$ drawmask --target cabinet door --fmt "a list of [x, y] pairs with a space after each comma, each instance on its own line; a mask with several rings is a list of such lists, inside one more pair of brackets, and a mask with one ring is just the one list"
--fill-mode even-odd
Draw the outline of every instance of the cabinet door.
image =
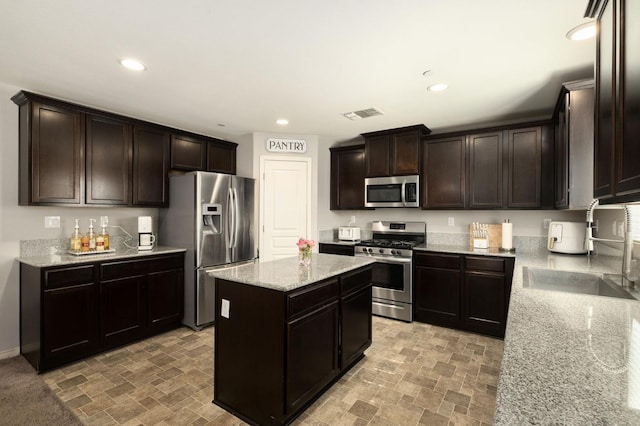
[[415, 320], [448, 326], [458, 326], [460, 322], [461, 272], [462, 271], [418, 266], [414, 270], [414, 282], [415, 298], [414, 302], [415, 316]]
[[389, 135], [382, 135], [380, 136], [374, 136], [365, 139], [365, 153], [366, 167], [365, 172], [367, 177], [388, 176], [390, 175], [390, 152]]
[[287, 324], [286, 372], [286, 399], [285, 413], [289, 414], [295, 411], [305, 404], [336, 376], [339, 370], [338, 361], [338, 348], [339, 304], [337, 300]]
[[568, 177], [569, 169], [569, 135], [568, 116], [567, 106], [569, 102], [569, 93], [565, 92], [563, 98], [555, 123], [555, 142], [554, 146], [555, 160], [555, 194], [554, 207], [560, 209], [569, 207], [569, 181]]
[[594, 169], [594, 197], [599, 198], [610, 197], [614, 192], [613, 182], [614, 180], [613, 173], [615, 117], [614, 112], [615, 101], [614, 96], [615, 92], [614, 65], [616, 56], [615, 18], [616, 0], [609, 0], [605, 5], [598, 20], [599, 25], [596, 44], [596, 81], [595, 85], [596, 95], [596, 117], [594, 147], [595, 162]]
[[[615, 191], [617, 196], [625, 196], [640, 193], [640, 54], [640, 28], [637, 24], [640, 20], [640, 5], [638, 1], [621, 0], [620, 27], [620, 43], [619, 80], [618, 84], [620, 97], [618, 104], [620, 111], [618, 119], [619, 124], [617, 137]], [[640, 201], [640, 196], [634, 196], [633, 201]]]
[[363, 146], [331, 149], [330, 206], [331, 210], [350, 209], [364, 209], [365, 150]]
[[[84, 115], [72, 109], [33, 102], [31, 106], [28, 102], [20, 108], [20, 205], [45, 203], [80, 204], [82, 199], [84, 176]], [[29, 133], [32, 137], [29, 144]], [[31, 122], [31, 129], [27, 128]]]
[[423, 187], [423, 208], [444, 208], [448, 209], [465, 207], [466, 154], [465, 135], [437, 140], [430, 140], [423, 144], [423, 174], [424, 178]]
[[231, 174], [236, 174], [236, 145], [224, 142], [215, 142], [209, 141], [207, 148], [207, 171]]
[[160, 272], [153, 272], [148, 275], [147, 290], [148, 311], [147, 322], [147, 326], [153, 331], [168, 326], [180, 323], [183, 315], [183, 281], [184, 271], [180, 269]]
[[86, 122], [87, 129], [86, 146], [86, 204], [127, 205], [131, 203], [131, 140], [132, 126], [128, 123], [122, 121], [96, 115], [88, 115]]
[[43, 361], [42, 369], [45, 369], [89, 355], [97, 348], [98, 340], [98, 329], [96, 284], [92, 283], [83, 284], [45, 290], [43, 297], [43, 358], [47, 361]]
[[467, 329], [473, 331], [490, 334], [496, 336], [503, 336], [506, 322], [505, 287], [504, 274], [484, 272], [466, 271], [465, 273], [462, 299], [463, 303], [463, 321]]
[[142, 275], [100, 282], [100, 315], [101, 345], [106, 348], [118, 346], [135, 340], [142, 336], [145, 326], [146, 303], [145, 298], [145, 279]]
[[538, 127], [509, 130], [507, 132], [508, 166], [507, 189], [507, 208], [539, 208], [541, 204], [541, 193], [540, 189], [542, 160], [542, 129]]
[[133, 206], [153, 206], [164, 207], [168, 206], [168, 177], [169, 155], [169, 144], [170, 134], [158, 128], [135, 126], [133, 133]]
[[371, 343], [372, 335], [372, 288], [369, 284], [368, 286], [348, 296], [344, 297], [341, 301], [341, 346], [340, 367], [345, 368], [355, 361]]
[[196, 139], [188, 136], [176, 134], [172, 134], [171, 139], [171, 169], [190, 171], [205, 170], [206, 164], [206, 155], [207, 141]]
[[341, 255], [350, 256], [354, 256], [354, 252], [355, 246], [353, 245], [340, 244], [320, 243], [319, 246], [319, 252], [321, 253]]
[[503, 199], [503, 131], [497, 131], [488, 133], [469, 135], [467, 141], [469, 158], [468, 181], [468, 207], [476, 209], [502, 208], [504, 204]]
[[390, 165], [391, 175], [417, 175], [419, 172], [420, 150], [420, 135], [418, 131], [412, 131], [390, 135], [390, 148], [391, 160]]

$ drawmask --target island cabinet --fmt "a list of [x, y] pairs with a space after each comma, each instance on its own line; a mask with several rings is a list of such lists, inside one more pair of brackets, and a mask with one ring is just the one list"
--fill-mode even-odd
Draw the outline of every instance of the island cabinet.
[[122, 261], [106, 261], [67, 265], [39, 267], [24, 263], [20, 263], [20, 352], [39, 373], [79, 359], [177, 327], [182, 319], [184, 258], [183, 252], [163, 255], [148, 255], [141, 259]]
[[637, 137], [640, 132], [640, 98], [637, 91], [640, 86], [640, 62], [637, 55], [640, 50], [640, 29], [637, 24], [640, 17], [640, 5], [637, 1], [619, 0], [590, 0], [586, 13], [589, 17], [598, 19], [598, 30], [596, 44], [595, 91], [595, 123], [594, 196], [600, 199], [602, 203], [611, 203], [640, 201], [640, 142]]
[[365, 150], [364, 145], [330, 148], [331, 157], [330, 190], [330, 210], [363, 210], [365, 201], [364, 185], [365, 173]]
[[365, 139], [365, 177], [395, 176], [404, 175], [416, 175], [420, 173], [420, 139], [431, 132], [425, 125], [415, 125], [406, 127], [366, 133], [361, 134]]
[[214, 403], [253, 425], [276, 425], [289, 424], [343, 374], [363, 356], [364, 351], [371, 343], [371, 268], [366, 266], [289, 291], [285, 291], [216, 278], [216, 322], [214, 368]]
[[418, 251], [414, 251], [414, 318], [419, 321], [476, 332], [499, 337], [504, 337], [510, 295], [514, 261], [513, 257], [478, 256]]

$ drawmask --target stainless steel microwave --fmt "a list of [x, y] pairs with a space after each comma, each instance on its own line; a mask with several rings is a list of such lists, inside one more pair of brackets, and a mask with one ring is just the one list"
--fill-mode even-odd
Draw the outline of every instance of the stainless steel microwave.
[[410, 176], [378, 177], [374, 178], [365, 178], [365, 207], [419, 207], [419, 175], [412, 175]]

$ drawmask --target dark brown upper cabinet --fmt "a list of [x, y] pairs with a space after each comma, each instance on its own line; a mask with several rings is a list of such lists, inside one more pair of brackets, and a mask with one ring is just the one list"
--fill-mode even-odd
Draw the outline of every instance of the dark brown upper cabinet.
[[461, 209], [466, 207], [466, 137], [462, 135], [449, 138], [437, 139], [432, 139], [424, 142], [422, 148], [422, 164], [423, 168], [422, 191], [423, 207], [431, 209]]
[[330, 199], [330, 210], [360, 210], [365, 209], [364, 204], [365, 153], [364, 145], [330, 148], [331, 156]]
[[203, 139], [199, 139], [189, 136], [177, 134], [171, 134], [171, 169], [190, 171], [201, 171], [206, 169], [206, 159], [207, 141]]
[[429, 134], [430, 130], [424, 124], [400, 128], [366, 133], [361, 134], [365, 139], [365, 173], [366, 177], [409, 175], [420, 174], [420, 139]]
[[458, 208], [481, 209], [533, 209], [553, 207], [553, 192], [549, 190], [554, 185], [553, 168], [553, 128], [550, 122], [536, 122], [514, 126], [475, 130], [430, 136], [424, 139], [422, 149], [423, 203], [422, 207], [426, 209], [451, 209]]
[[133, 205], [163, 207], [168, 206], [168, 176], [170, 133], [159, 127], [136, 125], [133, 131]]
[[592, 79], [564, 83], [560, 91], [554, 114], [555, 134], [555, 209], [586, 209], [593, 198], [593, 189], [594, 139], [593, 135], [594, 121], [594, 83]]
[[131, 203], [131, 154], [132, 124], [119, 120], [97, 115], [86, 115], [86, 204], [113, 205], [127, 205]]
[[217, 139], [207, 142], [207, 166], [206, 170], [210, 172], [215, 172], [231, 174], [236, 174], [236, 156], [237, 144]]
[[19, 205], [44, 204], [65, 204], [78, 205], [83, 201], [84, 183], [84, 137], [85, 129], [84, 114], [78, 111], [59, 104], [47, 104], [27, 98], [26, 94], [21, 92], [11, 99], [19, 106], [19, 131], [20, 135], [19, 158]]
[[179, 170], [206, 170], [234, 174], [236, 169], [236, 150], [237, 144], [205, 136], [198, 135], [87, 107], [27, 92], [22, 91], [11, 98], [19, 107], [19, 205], [83, 205], [168, 207], [168, 173], [170, 164]]
[[482, 209], [504, 208], [503, 167], [503, 131], [499, 130], [493, 132], [470, 134], [467, 138], [469, 157], [469, 183], [468, 204], [469, 208]]
[[237, 144], [219, 139], [196, 135], [176, 134], [171, 135], [171, 169], [186, 171], [205, 171], [232, 174], [236, 174], [236, 154]]
[[588, 5], [586, 16], [597, 18], [598, 28], [596, 44], [595, 99], [594, 197], [598, 198], [604, 203], [640, 201], [640, 141], [637, 136], [640, 132], [640, 62], [637, 55], [640, 50], [640, 28], [636, 24], [640, 18], [640, 6], [638, 2], [622, 0], [591, 0]]

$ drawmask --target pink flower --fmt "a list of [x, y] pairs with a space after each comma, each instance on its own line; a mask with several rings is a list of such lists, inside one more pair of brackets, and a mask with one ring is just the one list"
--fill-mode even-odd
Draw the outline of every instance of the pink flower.
[[313, 240], [306, 239], [301, 237], [296, 244], [300, 250], [309, 250], [313, 247], [314, 247], [316, 242]]

